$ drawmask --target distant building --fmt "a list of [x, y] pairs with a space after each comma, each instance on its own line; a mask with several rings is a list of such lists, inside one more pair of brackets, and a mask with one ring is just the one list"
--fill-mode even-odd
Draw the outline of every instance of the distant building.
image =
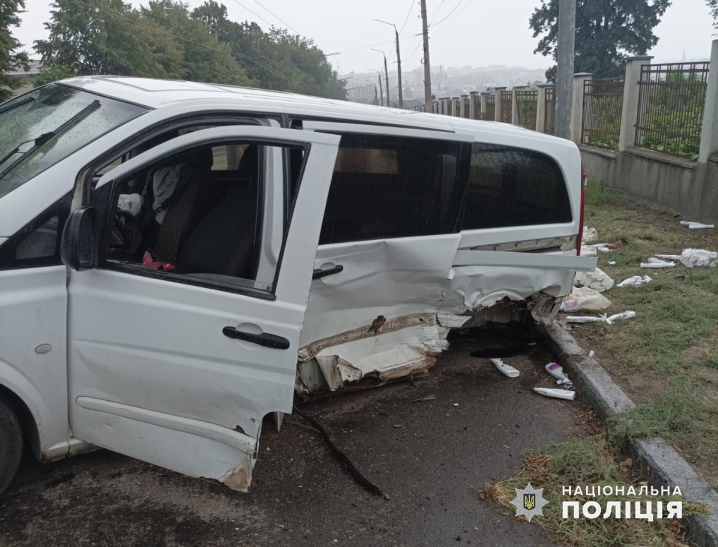
[[29, 91], [34, 87], [33, 83], [34, 79], [43, 67], [42, 61], [38, 60], [30, 60], [26, 71], [23, 67], [17, 67], [7, 73], [7, 75], [14, 78], [18, 78], [21, 82], [20, 86], [12, 90], [14, 96], [20, 95]]

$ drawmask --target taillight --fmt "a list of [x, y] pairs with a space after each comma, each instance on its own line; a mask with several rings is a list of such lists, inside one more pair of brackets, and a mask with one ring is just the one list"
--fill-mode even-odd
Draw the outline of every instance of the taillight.
[[577, 238], [577, 256], [580, 256], [584, 223], [585, 190], [587, 183], [587, 177], [584, 170], [583, 164], [581, 164], [581, 192], [580, 213], [580, 217], [579, 228]]

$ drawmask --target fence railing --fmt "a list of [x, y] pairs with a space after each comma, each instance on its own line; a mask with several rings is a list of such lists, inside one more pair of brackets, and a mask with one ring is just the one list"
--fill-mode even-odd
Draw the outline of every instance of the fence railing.
[[635, 145], [642, 147], [696, 159], [699, 153], [703, 115], [705, 107], [709, 62], [690, 63], [642, 65], [639, 86], [639, 98], [636, 128]]
[[528, 129], [536, 130], [536, 123], [538, 103], [538, 90], [530, 90], [526, 91], [522, 90], [514, 93], [517, 106], [518, 124]]
[[511, 124], [512, 123], [513, 101], [513, 91], [509, 90], [501, 90], [501, 103], [500, 122]]
[[624, 78], [588, 80], [584, 81], [581, 143], [600, 148], [617, 151], [619, 147], [624, 89]]
[[486, 99], [486, 110], [485, 114], [487, 120], [492, 120], [492, 121], [496, 119], [496, 97], [494, 93], [490, 95], [486, 96], [485, 101]]
[[555, 88], [549, 86], [545, 91], [544, 127], [544, 131], [546, 134], [555, 135], [556, 104], [556, 99]]

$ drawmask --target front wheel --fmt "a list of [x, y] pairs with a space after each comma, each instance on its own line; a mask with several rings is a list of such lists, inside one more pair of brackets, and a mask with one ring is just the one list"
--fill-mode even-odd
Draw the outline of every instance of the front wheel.
[[1, 496], [12, 480], [16, 472], [21, 459], [23, 442], [22, 433], [19, 422], [15, 413], [1, 397], [0, 400], [0, 494]]

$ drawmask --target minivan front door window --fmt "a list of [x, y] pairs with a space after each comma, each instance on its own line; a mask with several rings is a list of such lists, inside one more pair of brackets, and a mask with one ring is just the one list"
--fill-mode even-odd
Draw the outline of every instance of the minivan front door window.
[[6, 103], [0, 110], [0, 199], [43, 171], [110, 131], [145, 112], [142, 107], [103, 97], [64, 85], [51, 84]]

